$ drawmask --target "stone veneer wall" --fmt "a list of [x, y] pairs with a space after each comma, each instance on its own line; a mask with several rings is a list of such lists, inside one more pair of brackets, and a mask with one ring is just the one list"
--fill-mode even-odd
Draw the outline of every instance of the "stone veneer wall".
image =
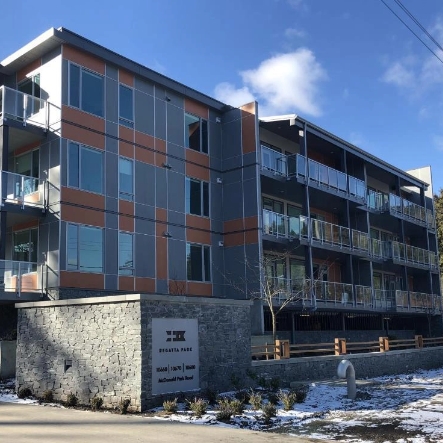
[[407, 373], [422, 369], [435, 369], [443, 366], [443, 347], [389, 351], [385, 353], [371, 353], [336, 356], [328, 356], [295, 358], [284, 360], [252, 361], [252, 370], [260, 376], [267, 378], [277, 377], [281, 380], [283, 385], [288, 386], [293, 382], [298, 382], [329, 379], [337, 377], [337, 367], [341, 360], [348, 360], [353, 364], [357, 379]]
[[231, 389], [230, 376], [233, 372], [243, 378], [251, 364], [250, 355], [250, 302], [233, 300], [135, 294], [124, 296], [114, 296], [69, 300], [45, 301], [16, 305], [19, 311], [18, 318], [17, 369], [16, 387], [29, 386], [38, 397], [47, 389], [52, 389], [56, 400], [65, 400], [69, 392], [77, 395], [81, 403], [86, 404], [96, 395], [103, 397], [105, 407], [115, 407], [122, 399], [131, 398], [131, 410], [139, 411], [158, 404], [162, 397], [154, 398], [151, 394], [151, 363], [152, 318], [197, 318], [199, 327], [200, 387], [221, 390]]

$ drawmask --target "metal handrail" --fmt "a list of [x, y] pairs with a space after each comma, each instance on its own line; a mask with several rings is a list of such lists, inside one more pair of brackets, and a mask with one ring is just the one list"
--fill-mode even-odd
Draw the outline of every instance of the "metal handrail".
[[294, 238], [299, 237], [300, 233], [300, 221], [299, 217], [290, 216], [263, 209], [263, 231], [265, 234], [272, 235], [278, 238]]
[[30, 292], [43, 293], [43, 287], [42, 270], [45, 265], [34, 262], [30, 262], [9, 260], [0, 260], [0, 287], [5, 292], [15, 292], [18, 298], [20, 297], [22, 292]]
[[27, 176], [7, 171], [1, 171], [0, 188], [0, 202], [2, 206], [5, 203], [11, 203], [19, 205], [23, 208], [26, 206], [37, 207], [45, 207], [46, 193], [47, 187], [37, 178]]
[[315, 297], [317, 301], [332, 303], [337, 304], [345, 304], [353, 302], [353, 292], [352, 285], [347, 283], [325, 281], [319, 280], [315, 280], [312, 286]]
[[431, 210], [419, 205], [399, 196], [393, 194], [389, 194], [389, 207], [391, 214], [396, 215], [401, 215], [408, 219], [426, 224], [429, 227], [433, 227], [435, 223], [435, 218], [433, 213]]
[[310, 227], [311, 237], [312, 241], [318, 242], [322, 244], [327, 244], [337, 246], [341, 248], [351, 248], [350, 232], [349, 228], [327, 222], [310, 218]]
[[437, 255], [435, 252], [413, 246], [395, 241], [391, 241], [391, 256], [393, 259], [412, 264], [418, 264], [426, 266], [432, 269], [437, 269], [438, 267]]
[[372, 307], [373, 305], [373, 299], [372, 288], [367, 286], [361, 285], [355, 285], [356, 297], [356, 301], [357, 305], [360, 305]]

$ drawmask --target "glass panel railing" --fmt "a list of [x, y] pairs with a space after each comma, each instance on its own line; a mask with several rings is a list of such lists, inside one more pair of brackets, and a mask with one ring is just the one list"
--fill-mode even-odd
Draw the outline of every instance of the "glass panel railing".
[[42, 265], [32, 262], [27, 262], [7, 260], [0, 260], [0, 288], [5, 292], [15, 292], [19, 298], [22, 291], [23, 292], [42, 292], [41, 276], [42, 276]]
[[282, 277], [267, 277], [267, 282], [269, 294], [276, 301], [280, 303], [286, 301], [294, 302], [305, 301], [311, 298], [310, 285], [310, 280], [306, 279], [290, 279]]
[[389, 194], [389, 208], [391, 213], [395, 215], [396, 214], [401, 214], [402, 212], [402, 205], [401, 198], [393, 194]]
[[264, 234], [271, 235], [277, 237], [289, 238], [300, 237], [300, 221], [299, 217], [292, 217], [277, 213], [267, 210], [263, 210], [263, 230]]
[[301, 237], [308, 238], [310, 229], [309, 228], [309, 218], [305, 216], [300, 216], [300, 235]]
[[423, 310], [428, 312], [434, 310], [434, 295], [425, 293], [411, 291], [409, 294], [410, 301], [410, 305], [411, 309], [419, 310]]
[[315, 281], [313, 287], [314, 294], [317, 301], [321, 302], [338, 304], [342, 304], [353, 303], [353, 296], [352, 285], [344, 283], [337, 282], [319, 281]]
[[48, 107], [46, 101], [36, 97], [24, 93], [17, 90], [2, 86], [0, 89], [0, 108], [1, 116], [20, 121], [24, 124], [29, 123], [43, 127], [47, 129], [49, 124], [48, 117]]
[[2, 203], [11, 203], [23, 206], [27, 206], [44, 207], [44, 184], [39, 184], [39, 179], [5, 171], [2, 171], [0, 183], [0, 194]]
[[313, 181], [323, 186], [334, 189], [334, 190], [343, 192], [347, 192], [347, 176], [342, 172], [315, 161], [311, 159], [308, 159], [308, 166], [309, 180]]
[[369, 307], [373, 306], [372, 293], [372, 288], [367, 286], [360, 285], [356, 285], [355, 287], [356, 291], [356, 301], [357, 305], [361, 305], [365, 307]]
[[263, 145], [261, 145], [261, 149], [262, 169], [271, 171], [273, 173], [285, 176], [287, 175], [287, 167], [286, 156], [278, 152]]
[[426, 211], [426, 225], [427, 223], [428, 227], [433, 228], [435, 227], [435, 218], [432, 211], [428, 209]]
[[396, 290], [395, 295], [395, 299], [396, 307], [399, 308], [408, 308], [409, 305], [408, 300], [408, 291]]
[[378, 289], [373, 290], [374, 295], [373, 304], [374, 309], [389, 309], [395, 307], [395, 292], [390, 290]]
[[386, 194], [372, 190], [368, 190], [367, 195], [367, 206], [371, 209], [375, 210], [376, 211], [382, 211], [386, 209], [388, 197]]
[[392, 258], [395, 260], [413, 264], [423, 265], [432, 269], [437, 269], [438, 267], [437, 255], [435, 252], [413, 246], [393, 241], [391, 246], [392, 248]]
[[360, 231], [354, 230], [352, 230], [352, 249], [362, 251], [368, 254], [370, 253], [370, 242], [369, 235], [366, 233]]
[[435, 223], [435, 219], [432, 211], [423, 207], [422, 205], [417, 204], [393, 194], [389, 194], [389, 207], [391, 214], [404, 217], [410, 220], [425, 224], [429, 227], [433, 228]]
[[296, 157], [296, 173], [301, 176], [305, 177], [306, 173], [306, 158], [303, 156], [299, 154], [297, 154]]
[[351, 176], [348, 176], [348, 180], [349, 192], [350, 195], [360, 200], [366, 201], [366, 187], [365, 182], [361, 180]]
[[383, 242], [377, 239], [370, 239], [370, 253], [373, 257], [381, 259], [383, 258], [387, 258], [384, 252], [385, 252], [384, 248], [383, 247]]
[[311, 219], [311, 225], [312, 239], [313, 241], [323, 243], [341, 247], [350, 248], [351, 244], [350, 241], [350, 229], [345, 227], [333, 224], [319, 220], [315, 219]]

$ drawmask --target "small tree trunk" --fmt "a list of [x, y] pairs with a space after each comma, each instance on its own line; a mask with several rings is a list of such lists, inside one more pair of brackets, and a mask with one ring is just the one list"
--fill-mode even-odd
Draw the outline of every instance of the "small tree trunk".
[[273, 340], [273, 341], [275, 345], [276, 337], [276, 315], [273, 309], [271, 309], [272, 326]]

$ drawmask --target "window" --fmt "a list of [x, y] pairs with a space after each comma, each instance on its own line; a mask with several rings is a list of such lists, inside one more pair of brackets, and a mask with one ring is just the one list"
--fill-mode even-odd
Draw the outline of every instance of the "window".
[[32, 262], [37, 263], [38, 228], [35, 228], [25, 230], [16, 232], [13, 233], [13, 260], [16, 261]]
[[18, 177], [15, 179], [20, 181], [15, 183], [15, 195], [27, 195], [37, 191], [39, 183], [38, 179], [39, 175], [39, 151], [38, 149], [14, 158], [14, 173], [26, 176], [23, 180], [23, 190], [21, 185], [21, 179]]
[[70, 64], [69, 75], [69, 105], [101, 117], [104, 117], [104, 81], [103, 76], [94, 73], [74, 64]]
[[186, 178], [186, 213], [202, 216], [209, 216], [209, 184], [196, 179]]
[[100, 228], [81, 225], [67, 224], [67, 270], [76, 270], [84, 272], [99, 273], [103, 273], [103, 230]]
[[187, 279], [191, 281], [203, 281], [207, 282], [211, 280], [210, 263], [210, 247], [201, 245], [189, 244], [189, 242], [186, 246], [187, 256]]
[[132, 160], [120, 157], [119, 160], [119, 195], [121, 199], [132, 201], [133, 199], [133, 162]]
[[87, 191], [99, 193], [103, 193], [103, 152], [98, 150], [87, 147], [74, 142], [69, 142], [68, 147], [68, 186], [78, 188]]
[[[40, 99], [41, 97], [40, 74], [36, 74], [24, 80], [18, 84], [18, 91]], [[43, 102], [39, 100], [28, 100], [26, 110], [27, 117], [37, 112], [43, 108]]]
[[134, 268], [133, 263], [133, 235], [125, 232], [119, 232], [119, 275], [133, 275]]
[[133, 90], [130, 88], [120, 84], [119, 87], [119, 123], [123, 125], [128, 127], [133, 128], [134, 125], [133, 120]]
[[185, 147], [201, 152], [208, 153], [208, 126], [207, 121], [196, 116], [185, 113]]

